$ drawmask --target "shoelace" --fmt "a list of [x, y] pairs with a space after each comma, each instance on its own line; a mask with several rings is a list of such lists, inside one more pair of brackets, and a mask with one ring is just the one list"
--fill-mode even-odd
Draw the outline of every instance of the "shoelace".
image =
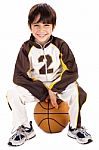
[[13, 128], [11, 132], [11, 134], [15, 134], [14, 133], [19, 131], [22, 130], [22, 126], [19, 126], [17, 129]]
[[[26, 132], [27, 130], [31, 130], [32, 129], [32, 121], [30, 121], [30, 128], [27, 127], [25, 127], [22, 125], [18, 127], [17, 129], [14, 128], [12, 129], [11, 134], [14, 134], [12, 137], [12, 139], [13, 137], [18, 136], [20, 137], [20, 133], [24, 133], [24, 134], [27, 137]], [[15, 133], [15, 134], [14, 133]]]
[[87, 130], [85, 127], [82, 127], [78, 129], [78, 130], [87, 136], [91, 134], [87, 133], [86, 129]]
[[[11, 133], [15, 135], [12, 136], [12, 138], [16, 138], [14, 137], [19, 136], [19, 139], [21, 139], [21, 133], [25, 133], [23, 134], [26, 138], [27, 137], [26, 133], [24, 132], [26, 132], [23, 126], [19, 126], [19, 128], [11, 132]], [[15, 133], [16, 134], [14, 134], [14, 133]]]

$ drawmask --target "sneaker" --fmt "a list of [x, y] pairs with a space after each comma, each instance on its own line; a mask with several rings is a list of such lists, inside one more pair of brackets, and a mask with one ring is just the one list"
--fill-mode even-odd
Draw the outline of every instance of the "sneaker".
[[67, 135], [72, 138], [77, 140], [78, 143], [83, 144], [87, 144], [91, 142], [92, 142], [92, 138], [90, 134], [85, 131], [87, 130], [83, 127], [75, 129], [72, 129], [69, 125], [69, 129]]
[[19, 146], [23, 144], [24, 144], [25, 141], [30, 139], [36, 136], [36, 134], [34, 132], [32, 125], [32, 121], [30, 121], [30, 128], [26, 127], [25, 128], [22, 124], [16, 131], [13, 132], [15, 132], [13, 136], [9, 139], [8, 145], [11, 146]]

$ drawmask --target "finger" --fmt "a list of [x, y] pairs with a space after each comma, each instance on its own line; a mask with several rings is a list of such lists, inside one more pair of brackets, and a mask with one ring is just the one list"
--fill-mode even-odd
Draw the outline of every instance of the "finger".
[[54, 106], [57, 110], [58, 109], [58, 105], [57, 102], [52, 102], [53, 108]]
[[45, 102], [48, 102], [48, 99], [46, 99]]
[[55, 108], [58, 109], [58, 104], [57, 105], [56, 103]]

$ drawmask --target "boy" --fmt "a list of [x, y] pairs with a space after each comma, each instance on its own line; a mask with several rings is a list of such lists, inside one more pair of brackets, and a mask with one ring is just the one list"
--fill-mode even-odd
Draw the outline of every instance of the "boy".
[[52, 36], [52, 33], [55, 27], [56, 23], [56, 14], [54, 10], [49, 5], [45, 3], [40, 3], [42, 4], [37, 4], [33, 6], [30, 10], [28, 17], [28, 24], [31, 31], [31, 35], [28, 41], [24, 42], [20, 50], [16, 61], [14, 74], [13, 81], [16, 85], [12, 90], [8, 91], [7, 95], [7, 99], [10, 106], [12, 110], [13, 122], [13, 127], [15, 131], [13, 135], [9, 140], [8, 145], [13, 146], [17, 146], [23, 144], [27, 140], [36, 137], [32, 126], [32, 122], [29, 123], [26, 112], [25, 105], [26, 103], [34, 101], [46, 101], [50, 98], [52, 105], [58, 110], [57, 97], [63, 100], [68, 102], [70, 108], [69, 112], [70, 116], [70, 120], [68, 132], [68, 136], [75, 139], [82, 144], [90, 143], [92, 140], [91, 135], [87, 133], [85, 129], [81, 127], [81, 118], [80, 111], [83, 104], [86, 100], [86, 94], [84, 90], [77, 84], [78, 74], [78, 69], [73, 54], [65, 41], [59, 38]]

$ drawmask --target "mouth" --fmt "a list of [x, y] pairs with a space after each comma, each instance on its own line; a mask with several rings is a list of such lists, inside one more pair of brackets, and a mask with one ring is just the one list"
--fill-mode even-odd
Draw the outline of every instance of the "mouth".
[[37, 36], [41, 38], [46, 36], [48, 34], [37, 34]]

